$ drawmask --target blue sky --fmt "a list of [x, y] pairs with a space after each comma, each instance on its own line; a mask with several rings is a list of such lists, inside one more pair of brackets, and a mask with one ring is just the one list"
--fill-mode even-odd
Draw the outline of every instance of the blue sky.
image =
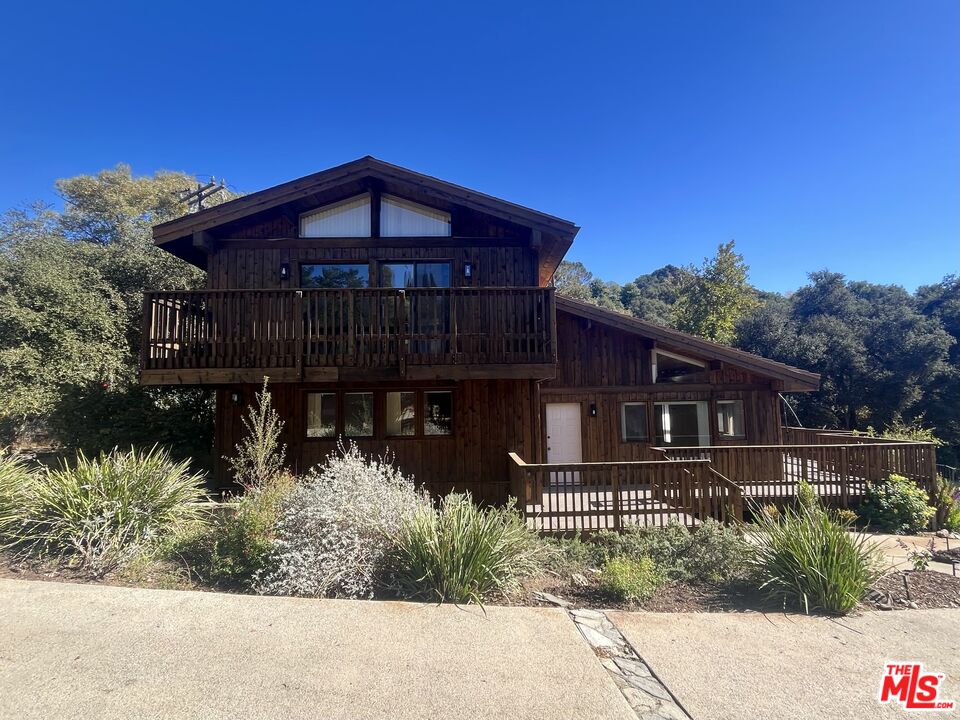
[[807, 272], [827, 267], [858, 279], [915, 287], [960, 270], [960, 4], [957, 0], [806, 2], [664, 0], [621, 3], [226, 3], [116, 3], [17, 3], [6, 8], [0, 35], [0, 209], [52, 196], [52, 180], [128, 162], [138, 174], [165, 168], [223, 177], [238, 190], [253, 191], [367, 154], [573, 220], [583, 228], [570, 255], [604, 278], [623, 282], [668, 263], [698, 262], [731, 237], [749, 261], [752, 281], [763, 289], [789, 291], [804, 283]]

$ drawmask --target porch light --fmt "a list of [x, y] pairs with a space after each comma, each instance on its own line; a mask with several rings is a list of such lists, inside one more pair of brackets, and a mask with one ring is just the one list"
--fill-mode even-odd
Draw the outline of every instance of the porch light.
[[589, 414], [592, 418], [597, 416], [597, 407], [596, 403], [591, 403], [589, 407]]
[[281, 263], [279, 270], [279, 277], [281, 281], [285, 281], [289, 279], [290, 275], [290, 267], [289, 263]]
[[463, 269], [464, 279], [468, 280], [472, 279], [473, 273], [473, 263], [468, 262], [463, 264]]

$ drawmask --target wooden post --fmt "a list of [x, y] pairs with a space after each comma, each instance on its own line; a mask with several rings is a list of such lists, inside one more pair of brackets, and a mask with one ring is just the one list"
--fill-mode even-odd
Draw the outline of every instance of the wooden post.
[[458, 362], [459, 355], [457, 351], [457, 315], [456, 311], [457, 293], [452, 289], [448, 290], [450, 301], [450, 329], [449, 344], [450, 362], [454, 363]]
[[619, 468], [615, 464], [611, 466], [611, 480], [612, 502], [614, 530], [619, 531], [622, 527], [621, 514], [620, 487]]
[[302, 380], [304, 376], [304, 328], [303, 305], [303, 292], [299, 290], [295, 292], [294, 301], [294, 316], [293, 320], [294, 338], [295, 365], [298, 379]]
[[407, 355], [408, 351], [407, 342], [405, 338], [406, 332], [407, 315], [406, 310], [406, 296], [404, 290], [398, 290], [399, 296], [398, 327], [398, 354], [399, 372], [401, 377], [405, 377], [406, 373]]
[[840, 451], [841, 451], [840, 462], [841, 504], [843, 508], [849, 508], [848, 485], [849, 473], [848, 450], [847, 446], [841, 446]]

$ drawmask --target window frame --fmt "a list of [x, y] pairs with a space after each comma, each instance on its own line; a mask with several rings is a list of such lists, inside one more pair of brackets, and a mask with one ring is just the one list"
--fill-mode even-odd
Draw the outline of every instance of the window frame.
[[669, 381], [662, 381], [658, 379], [658, 367], [657, 356], [662, 355], [668, 358], [700, 367], [704, 373], [708, 370], [708, 362], [657, 347], [653, 347], [650, 352], [651, 372], [651, 379], [653, 384], [669, 384]]
[[[645, 400], [643, 401], [621, 401], [620, 408], [621, 441], [627, 443], [651, 443], [651, 436], [649, 424], [649, 402]], [[645, 433], [643, 437], [627, 437], [626, 416], [626, 408], [630, 406], [642, 407], [642, 412], [644, 428]]]
[[[379, 225], [377, 229], [378, 237], [389, 238], [420, 237], [453, 237], [453, 213], [449, 211], [438, 208], [391, 193], [381, 192], [377, 200], [380, 206], [377, 218]], [[446, 215], [447, 232], [443, 234], [423, 234], [391, 235], [385, 234], [383, 226], [384, 220], [383, 205], [385, 201], [402, 208], [405, 204], [424, 208], [438, 214]]]
[[[455, 416], [457, 399], [455, 388], [442, 386], [396, 387], [370, 387], [359, 386], [346, 388], [303, 388], [302, 393], [302, 415], [303, 421], [302, 442], [327, 442], [348, 439], [394, 443], [398, 442], [419, 441], [426, 439], [455, 439], [457, 426]], [[411, 435], [388, 435], [386, 425], [386, 395], [393, 392], [414, 394], [414, 422], [415, 432]], [[349, 394], [372, 394], [373, 431], [372, 435], [346, 435], [346, 408], [345, 397]], [[308, 396], [315, 394], [331, 394], [335, 396], [335, 407], [334, 434], [326, 436], [309, 436], [309, 403]], [[450, 396], [450, 432], [446, 434], [427, 434], [425, 430], [426, 406], [426, 393], [447, 392]]]
[[[745, 440], [747, 435], [746, 430], [745, 405], [742, 398], [732, 398], [730, 399], [717, 399], [715, 402], [715, 414], [717, 426], [717, 434], [719, 439], [724, 440]], [[723, 427], [720, 416], [720, 409], [721, 405], [730, 405], [735, 406], [739, 405], [740, 434], [728, 434], [723, 431]], [[735, 413], [734, 418], [737, 418]]]
[[[366, 191], [301, 212], [298, 216], [297, 237], [307, 239], [356, 238], [366, 238], [373, 237], [373, 225], [374, 205], [380, 202], [371, 191]], [[367, 235], [310, 235], [304, 234], [304, 220], [306, 216], [317, 214], [329, 209], [348, 204], [361, 198], [366, 198], [367, 220]]]
[[[376, 276], [377, 287], [389, 289], [447, 289], [455, 287], [455, 261], [451, 258], [400, 259], [386, 258], [377, 259]], [[418, 273], [416, 269], [418, 265], [447, 265], [449, 270], [449, 284], [445, 286], [425, 286], [415, 285], [411, 287], [406, 286], [399, 288], [384, 284], [383, 271], [385, 266], [394, 265], [411, 265], [414, 269], [413, 275], [416, 281]]]
[[[655, 400], [653, 404], [653, 418], [654, 422], [652, 430], [652, 442], [655, 446], [678, 447], [709, 447], [712, 441], [712, 433], [710, 419], [711, 404], [709, 400]], [[674, 405], [678, 406], [685, 405], [701, 406], [706, 409], [702, 418], [705, 422], [705, 428], [701, 428], [699, 422], [701, 418], [699, 408], [697, 409], [698, 425], [698, 430], [705, 430], [705, 432], [699, 432], [697, 437], [698, 441], [697, 445], [677, 445], [661, 443], [657, 440], [657, 425], [658, 407], [664, 405], [670, 406]], [[706, 443], [702, 444], [700, 440], [706, 438]]]
[[[370, 261], [358, 261], [338, 259], [334, 260], [328, 260], [318, 259], [316, 260], [301, 260], [297, 262], [297, 280], [299, 289], [312, 290], [323, 290], [329, 288], [318, 288], [303, 285], [303, 268], [307, 266], [324, 265], [334, 266], [337, 265], [343, 265], [359, 267], [367, 266], [367, 285], [361, 288], [341, 288], [344, 289], [368, 289], [376, 287], [371, 281], [376, 279], [375, 274], [376, 270]], [[331, 288], [334, 289], [342, 289], [340, 288]]]

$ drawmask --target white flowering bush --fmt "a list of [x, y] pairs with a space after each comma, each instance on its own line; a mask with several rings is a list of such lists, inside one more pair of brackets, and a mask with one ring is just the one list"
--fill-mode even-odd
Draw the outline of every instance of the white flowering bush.
[[266, 567], [254, 578], [254, 588], [262, 594], [369, 598], [384, 578], [388, 557], [405, 518], [430, 505], [428, 497], [387, 458], [367, 457], [353, 443], [328, 457], [324, 464], [311, 470], [284, 501], [274, 536], [273, 546]]

